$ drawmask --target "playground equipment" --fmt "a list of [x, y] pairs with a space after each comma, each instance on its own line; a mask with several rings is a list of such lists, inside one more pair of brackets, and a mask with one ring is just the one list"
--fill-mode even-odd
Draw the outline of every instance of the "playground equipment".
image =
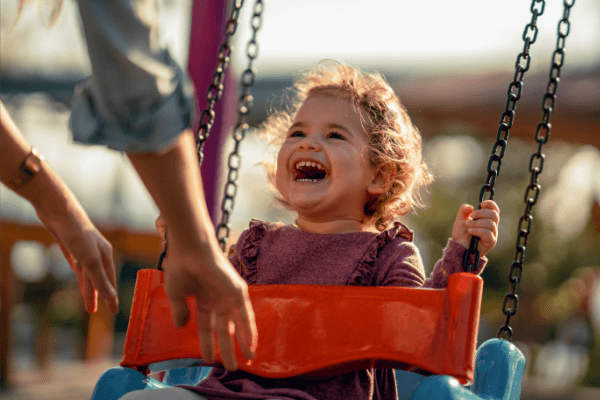
[[[559, 22], [556, 49], [553, 54], [548, 86], [543, 98], [543, 116], [534, 133], [539, 149], [531, 156], [529, 168], [531, 179], [525, 194], [526, 211], [519, 220], [515, 257], [509, 272], [510, 289], [504, 298], [503, 311], [506, 318], [495, 339], [488, 340], [476, 350], [483, 280], [470, 272], [479, 258], [475, 237], [464, 258], [465, 272], [450, 276], [447, 289], [428, 289], [295, 285], [250, 285], [249, 292], [256, 315], [260, 341], [255, 361], [245, 361], [237, 348], [238, 362], [241, 370], [269, 378], [282, 378], [294, 376], [331, 376], [353, 370], [374, 367], [395, 368], [400, 399], [472, 399], [519, 400], [525, 365], [525, 356], [510, 342], [513, 333], [509, 320], [517, 312], [518, 298], [516, 291], [521, 279], [524, 257], [532, 220], [531, 212], [541, 190], [538, 180], [544, 161], [543, 146], [549, 139], [551, 128], [550, 119], [554, 106], [561, 68], [563, 64], [565, 40], [570, 30], [569, 13], [574, 1], [563, 0], [564, 12]], [[202, 363], [195, 319], [182, 329], [175, 328], [170, 317], [170, 311], [162, 283], [162, 271], [144, 270], [139, 273], [121, 367], [112, 368], [101, 376], [92, 399], [115, 399], [132, 390], [161, 388], [179, 384], [193, 385], [206, 375], [209, 367]], [[497, 137], [488, 164], [486, 182], [481, 189], [479, 203], [487, 196], [492, 200], [515, 115], [515, 108], [523, 90], [523, 78], [530, 65], [530, 47], [537, 39], [537, 18], [544, 13], [545, 0], [533, 0], [530, 9], [532, 16], [523, 33], [524, 46], [516, 61], [514, 78], [508, 89], [506, 107], [501, 116]], [[216, 233], [224, 251], [229, 233], [228, 220], [234, 204], [239, 157], [239, 146], [248, 128], [245, 120], [251, 106], [250, 90], [255, 79], [251, 64], [257, 55], [256, 35], [262, 23], [262, 0], [256, 0], [252, 20], [253, 35], [247, 47], [248, 67], [243, 73], [238, 119], [234, 132], [235, 146], [229, 158], [229, 173], [222, 206], [223, 216]], [[214, 120], [214, 106], [223, 91], [223, 77], [231, 54], [230, 39], [236, 30], [242, 1], [237, 1], [227, 24], [225, 41], [220, 50], [216, 69], [207, 94], [208, 106], [201, 115], [197, 143], [199, 159], [202, 162], [202, 149]], [[168, 371], [162, 382], [149, 377], [150, 372]], [[431, 374], [427, 376], [404, 370], [415, 366]], [[325, 326], [317, 321], [317, 313], [322, 320], [333, 321]]]

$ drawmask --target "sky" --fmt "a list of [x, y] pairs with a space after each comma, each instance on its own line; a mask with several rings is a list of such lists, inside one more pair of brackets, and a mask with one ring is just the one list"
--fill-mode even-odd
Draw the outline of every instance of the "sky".
[[[451, 1], [447, 0], [405, 1], [376, 0], [364, 1], [324, 1], [320, 0], [296, 1], [266, 2], [264, 28], [259, 32], [260, 54], [257, 65], [265, 69], [284, 70], [290, 65], [309, 66], [322, 58], [334, 58], [368, 67], [388, 68], [415, 73], [444, 73], [450, 71], [457, 73], [481, 72], [482, 68], [496, 70], [504, 70], [513, 66], [517, 55], [523, 48], [522, 34], [526, 24], [531, 20], [530, 0], [475, 0]], [[567, 42], [569, 62], [573, 65], [600, 64], [600, 3], [596, 0], [578, 0], [571, 12], [572, 28]], [[556, 42], [556, 26], [562, 15], [562, 0], [547, 0], [543, 16], [538, 17], [539, 35], [532, 52], [548, 60]]]
[[[517, 55], [523, 48], [522, 33], [531, 17], [529, 0], [464, 0], [459, 2], [447, 0], [412, 1], [394, 0], [278, 0], [264, 1], [263, 24], [258, 34], [259, 56], [255, 64], [258, 70], [268, 74], [286, 74], [312, 65], [322, 59], [332, 58], [362, 67], [408, 74], [463, 74], [502, 71], [513, 68]], [[18, 23], [9, 30], [15, 14], [17, 0], [1, 0], [2, 16], [0, 43], [2, 73], [22, 75], [69, 74], [85, 74], [89, 72], [84, 45], [79, 33], [74, 0], [67, 0], [55, 26], [49, 29], [42, 23], [48, 13], [40, 10], [40, 0], [30, 0]], [[571, 12], [572, 29], [567, 40], [567, 62], [574, 67], [584, 68], [600, 64], [600, 3], [596, 0], [577, 0]], [[162, 36], [179, 62], [184, 62], [187, 48], [190, 0], [159, 0], [164, 19]], [[547, 0], [544, 14], [538, 18], [539, 30], [538, 39], [532, 49], [533, 67], [546, 69], [556, 41], [556, 26], [562, 14], [562, 0]], [[254, 1], [246, 0], [241, 17], [241, 24], [235, 41], [241, 43], [233, 57], [235, 70], [240, 72], [245, 63], [243, 54], [250, 31], [248, 24]]]

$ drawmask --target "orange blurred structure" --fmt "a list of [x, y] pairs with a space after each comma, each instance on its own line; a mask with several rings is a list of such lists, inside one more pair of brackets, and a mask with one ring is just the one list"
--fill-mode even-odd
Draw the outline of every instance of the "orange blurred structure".
[[[18, 284], [12, 270], [10, 254], [14, 245], [21, 241], [35, 241], [47, 246], [55, 242], [47, 230], [40, 226], [25, 225], [13, 222], [1, 221], [0, 226], [1, 240], [0, 265], [2, 265], [0, 279], [1, 284], [0, 297], [0, 387], [6, 387], [10, 385], [10, 373], [11, 327], [9, 323], [12, 310], [16, 302], [14, 291]], [[115, 258], [128, 258], [147, 261], [152, 264], [157, 260], [161, 250], [160, 245], [160, 238], [156, 235], [129, 232], [118, 228], [113, 230], [101, 230], [102, 234], [109, 240], [113, 247]], [[110, 344], [106, 342], [106, 337], [113, 337], [113, 317], [108, 311], [102, 312], [104, 305], [100, 302], [99, 312], [91, 316], [87, 334], [86, 353], [87, 357], [93, 357], [105, 356], [107, 351], [111, 351]]]

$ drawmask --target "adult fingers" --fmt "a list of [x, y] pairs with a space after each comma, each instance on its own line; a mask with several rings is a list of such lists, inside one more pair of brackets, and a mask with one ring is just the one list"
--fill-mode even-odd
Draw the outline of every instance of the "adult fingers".
[[81, 270], [77, 271], [75, 271], [76, 276], [79, 290], [82, 297], [83, 298], [85, 299], [84, 280], [83, 274]]
[[85, 310], [89, 313], [93, 313], [97, 311], [97, 301], [98, 291], [94, 287], [87, 273], [83, 273], [83, 290], [84, 304]]
[[215, 363], [215, 350], [214, 333], [216, 321], [215, 322], [214, 314], [197, 311], [197, 320], [201, 351], [203, 360], [210, 364]]
[[93, 288], [89, 282], [89, 281], [76, 261], [73, 265], [76, 275], [79, 290], [82, 297], [84, 301], [84, 308], [87, 312], [92, 313], [96, 311], [96, 307], [94, 303], [93, 294]]
[[172, 316], [174, 323], [177, 327], [181, 327], [185, 326], [188, 322], [190, 317], [190, 313], [187, 304], [183, 298], [169, 298], [171, 309]]
[[118, 297], [116, 294], [116, 273], [114, 263], [112, 250], [112, 246], [108, 243], [108, 247], [101, 247], [101, 253], [102, 261], [104, 270], [108, 280], [108, 284], [115, 288], [115, 296], [111, 297], [105, 297], [105, 302], [111, 313], [116, 314], [118, 313], [119, 306], [118, 301]]
[[74, 258], [72, 255], [63, 245], [58, 239], [55, 235], [52, 234], [52, 235], [56, 241], [63, 255], [69, 264], [72, 270], [77, 273], [77, 272], [81, 272], [81, 265], [75, 262]]
[[238, 311], [234, 313], [235, 332], [244, 356], [247, 359], [254, 359], [258, 340], [258, 337], [254, 313], [251, 306], [250, 300], [247, 297], [246, 299]]
[[171, 312], [174, 323], [177, 327], [182, 327], [186, 325], [190, 318], [190, 311], [186, 302], [185, 297], [192, 293], [189, 286], [193, 281], [176, 272], [175, 268], [170, 268], [165, 270], [164, 277], [164, 288], [171, 307]]
[[227, 315], [216, 315], [216, 326], [218, 339], [218, 343], [222, 362], [225, 368], [231, 371], [235, 371], [237, 368], [237, 362], [235, 358], [233, 340], [235, 328], [233, 321], [231, 321]]
[[[103, 258], [99, 253], [99, 251], [93, 251], [91, 258], [81, 259], [80, 263], [85, 270], [86, 274], [94, 288], [95, 288], [101, 293], [104, 298], [109, 299], [114, 302], [116, 302], [117, 295], [115, 287], [111, 283], [108, 278], [103, 263], [104, 262]], [[110, 264], [109, 270], [110, 269], [114, 270], [114, 265]], [[117, 280], [114, 278], [113, 282]]]

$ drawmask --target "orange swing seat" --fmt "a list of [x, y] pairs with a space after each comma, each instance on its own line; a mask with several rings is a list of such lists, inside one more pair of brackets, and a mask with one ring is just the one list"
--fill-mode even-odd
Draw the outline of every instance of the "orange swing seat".
[[[249, 294], [255, 312], [259, 340], [255, 360], [246, 361], [236, 343], [236, 356], [240, 370], [268, 378], [286, 378], [294, 376], [331, 376], [354, 370], [375, 367], [406, 369], [414, 366], [434, 374], [451, 375], [464, 384], [471, 384], [473, 378], [483, 281], [480, 277], [467, 273], [460, 273], [449, 276], [447, 289], [418, 289], [412, 288], [303, 285], [249, 285]], [[147, 269], [139, 271], [137, 280], [121, 366], [135, 369], [145, 374], [185, 366], [203, 365], [198, 336], [195, 313], [184, 328], [178, 328], [173, 324], [169, 303], [164, 290], [162, 271]], [[195, 310], [195, 300], [190, 298], [187, 304]]]

